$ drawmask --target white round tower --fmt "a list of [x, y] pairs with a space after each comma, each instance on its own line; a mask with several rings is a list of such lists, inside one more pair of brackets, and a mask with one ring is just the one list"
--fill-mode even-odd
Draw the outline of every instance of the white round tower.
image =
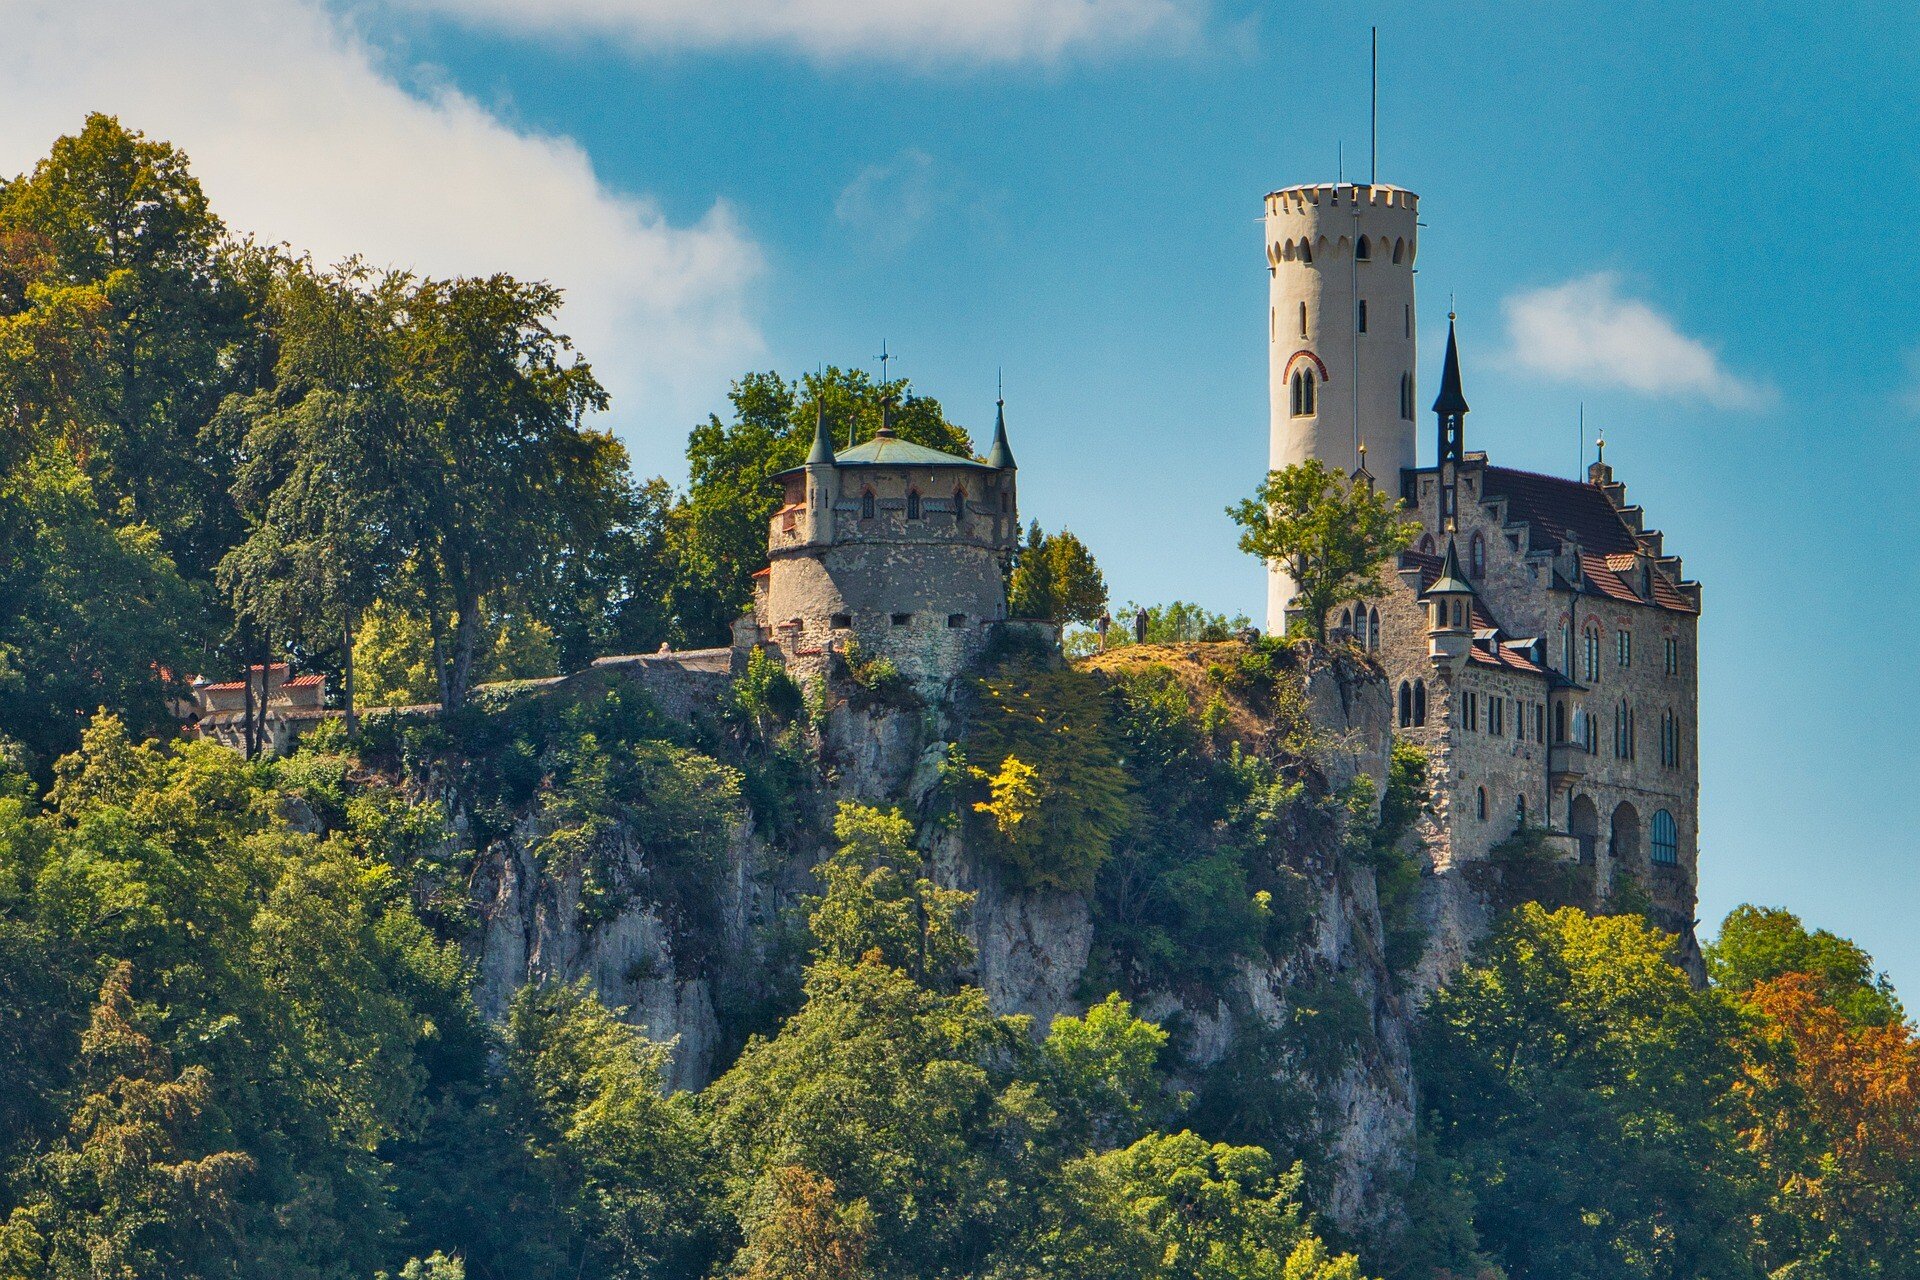
[[[1345, 477], [1365, 469], [1379, 488], [1398, 497], [1403, 469], [1415, 466], [1415, 388], [1414, 264], [1417, 246], [1417, 195], [1392, 186], [1343, 183], [1288, 187], [1266, 196], [1266, 251], [1270, 272], [1270, 466], [1276, 469], [1314, 457]], [[1294, 585], [1282, 571], [1272, 569], [1269, 583], [1268, 628], [1282, 633]]]

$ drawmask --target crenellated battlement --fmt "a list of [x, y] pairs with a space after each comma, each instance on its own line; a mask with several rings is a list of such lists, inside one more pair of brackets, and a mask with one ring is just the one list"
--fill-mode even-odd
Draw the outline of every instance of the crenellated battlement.
[[1331, 184], [1307, 184], [1279, 189], [1267, 195], [1266, 204], [1268, 215], [1279, 215], [1340, 208], [1350, 211], [1357, 204], [1383, 209], [1394, 208], [1417, 214], [1419, 196], [1409, 190], [1382, 184], [1335, 183]]

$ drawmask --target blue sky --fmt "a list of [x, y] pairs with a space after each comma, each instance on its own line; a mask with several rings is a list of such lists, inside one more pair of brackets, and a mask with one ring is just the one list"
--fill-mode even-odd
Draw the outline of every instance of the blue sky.
[[1265, 463], [1266, 420], [1261, 195], [1276, 186], [1331, 179], [1344, 141], [1348, 176], [1365, 176], [1368, 24], [1382, 27], [1380, 178], [1420, 192], [1424, 222], [1418, 282], [1424, 385], [1432, 386], [1449, 295], [1460, 309], [1470, 445], [1506, 464], [1571, 474], [1581, 402], [1623, 480], [1707, 591], [1702, 637], [1703, 920], [1745, 900], [1785, 905], [1868, 946], [1909, 992], [1920, 993], [1914, 742], [1901, 655], [1920, 635], [1916, 564], [1920, 303], [1912, 224], [1920, 23], [1909, 6], [1250, 5], [1223, 0], [1016, 0], [878, 5], [867, 0], [549, 0], [416, 0], [327, 7], [308, 0], [216, 0], [161, 22], [132, 0], [0, 1], [35, 54], [0, 53], [0, 165], [17, 170], [96, 105], [184, 146], [233, 225], [335, 257], [349, 251], [438, 271], [510, 269], [569, 287], [569, 324], [617, 394], [615, 420], [642, 470], [674, 475], [686, 430], [742, 369], [868, 363], [886, 340], [901, 371], [976, 431], [989, 425], [996, 367], [1003, 367], [1026, 512], [1091, 543], [1118, 599], [1190, 601], [1258, 614], [1262, 575], [1235, 547], [1222, 507], [1250, 490]]

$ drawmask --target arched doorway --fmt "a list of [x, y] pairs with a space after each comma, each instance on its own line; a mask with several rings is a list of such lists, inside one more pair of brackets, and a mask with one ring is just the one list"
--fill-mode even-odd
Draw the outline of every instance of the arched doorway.
[[1591, 867], [1595, 862], [1599, 829], [1599, 821], [1597, 809], [1590, 797], [1579, 795], [1574, 798], [1569, 810], [1568, 830], [1578, 841], [1580, 865]]
[[1640, 820], [1636, 809], [1629, 803], [1623, 802], [1616, 807], [1610, 823], [1609, 850], [1612, 873], [1623, 871], [1644, 882], [1645, 869], [1641, 843]]

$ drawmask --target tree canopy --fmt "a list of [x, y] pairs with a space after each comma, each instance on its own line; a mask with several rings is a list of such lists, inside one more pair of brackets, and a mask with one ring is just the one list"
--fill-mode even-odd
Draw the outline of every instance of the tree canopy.
[[1394, 499], [1369, 485], [1354, 485], [1315, 458], [1270, 472], [1254, 496], [1227, 508], [1230, 518], [1241, 527], [1240, 549], [1284, 570], [1295, 585], [1297, 618], [1310, 636], [1324, 640], [1328, 614], [1340, 601], [1377, 599], [1385, 590], [1377, 575], [1389, 558], [1409, 545], [1417, 530]]

